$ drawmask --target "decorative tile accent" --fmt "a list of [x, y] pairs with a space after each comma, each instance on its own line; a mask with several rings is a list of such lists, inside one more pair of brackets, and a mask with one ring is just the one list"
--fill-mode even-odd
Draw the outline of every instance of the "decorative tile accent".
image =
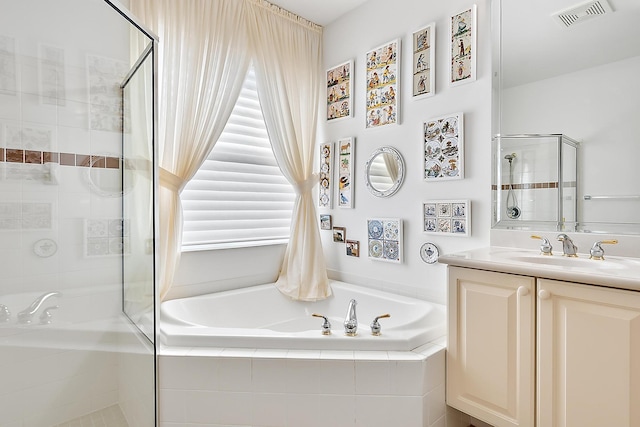
[[319, 203], [319, 207], [332, 208], [333, 174], [333, 143], [324, 143], [320, 145], [320, 170]]
[[121, 115], [122, 105], [120, 84], [129, 69], [127, 63], [109, 58], [92, 55], [87, 55], [87, 66], [89, 77], [90, 107], [90, 126], [92, 130], [100, 130], [118, 132], [122, 130], [122, 122]]
[[40, 45], [40, 56], [39, 60], [40, 72], [40, 83], [42, 104], [65, 106], [66, 92], [64, 49], [52, 46]]
[[432, 233], [448, 235], [466, 236], [470, 235], [471, 219], [470, 204], [469, 200], [434, 200], [423, 203], [423, 231], [426, 233]]
[[423, 124], [424, 172], [424, 180], [433, 182], [441, 180], [460, 179], [464, 177], [464, 159], [463, 150], [464, 146], [463, 125], [463, 113], [456, 113], [429, 120]]
[[101, 156], [72, 153], [62, 153], [46, 151], [39, 151], [10, 148], [0, 148], [0, 162], [27, 164], [34, 164], [57, 163], [64, 166], [71, 166], [101, 168], [116, 169], [120, 168], [121, 159], [117, 157]]
[[8, 95], [15, 95], [17, 90], [16, 59], [15, 50], [15, 39], [8, 36], [0, 35], [0, 93]]
[[0, 230], [40, 229], [52, 229], [52, 203], [12, 202], [2, 202], [0, 205]]
[[114, 219], [85, 219], [85, 256], [90, 257], [126, 254], [130, 253], [128, 231], [128, 220], [118, 218]]
[[353, 180], [353, 161], [355, 149], [353, 138], [345, 138], [338, 141], [339, 153], [339, 164], [338, 168], [339, 178], [338, 187], [339, 185], [338, 198], [339, 207], [349, 208], [353, 208], [354, 185]]
[[402, 228], [402, 220], [393, 218], [392, 219], [384, 218], [367, 220], [368, 240], [368, 256], [373, 259], [398, 263], [402, 263], [402, 243], [403, 239]]

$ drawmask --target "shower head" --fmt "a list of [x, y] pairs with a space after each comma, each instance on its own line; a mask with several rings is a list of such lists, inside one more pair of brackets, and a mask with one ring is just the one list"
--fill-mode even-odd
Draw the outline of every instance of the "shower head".
[[504, 156], [504, 158], [510, 162], [511, 162], [516, 158], [516, 154], [515, 153], [511, 153]]

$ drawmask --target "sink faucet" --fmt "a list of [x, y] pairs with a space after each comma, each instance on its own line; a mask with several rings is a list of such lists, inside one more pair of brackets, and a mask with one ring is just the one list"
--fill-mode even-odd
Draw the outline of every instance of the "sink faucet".
[[564, 234], [560, 234], [557, 236], [557, 240], [563, 242], [563, 255], [570, 257], [577, 257], [577, 252], [578, 248], [573, 242], [568, 235]]
[[49, 292], [41, 295], [32, 302], [27, 308], [17, 314], [19, 323], [31, 323], [32, 317], [46, 300], [53, 296], [59, 297], [63, 294], [55, 290], [54, 292]]
[[344, 323], [344, 327], [345, 335], [350, 336], [354, 336], [357, 334], [358, 320], [357, 322], [356, 309], [357, 302], [355, 299], [351, 299], [349, 305], [346, 317]]

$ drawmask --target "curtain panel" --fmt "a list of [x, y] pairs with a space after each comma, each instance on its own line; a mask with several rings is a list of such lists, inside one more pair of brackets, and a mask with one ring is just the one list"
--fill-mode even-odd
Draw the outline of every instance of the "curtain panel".
[[254, 0], [250, 9], [249, 28], [257, 81], [257, 88], [267, 128], [276, 159], [284, 175], [296, 191], [289, 241], [276, 285], [282, 293], [296, 300], [314, 300], [323, 299], [331, 295], [318, 225], [312, 190], [319, 178], [313, 171], [321, 78], [320, 71], [322, 63], [322, 33], [320, 29], [301, 22], [287, 14], [274, 13], [269, 3], [261, 0]]
[[238, 97], [250, 60], [250, 53], [246, 31], [246, 4], [243, 0], [131, 0], [132, 12], [159, 36], [158, 79], [159, 94], [158, 121], [160, 176], [159, 201], [160, 233], [158, 237], [159, 283], [161, 300], [171, 287], [181, 252], [182, 216], [180, 192], [206, 159], [223, 129]]
[[305, 300], [323, 299], [331, 295], [322, 248], [312, 190], [318, 180], [313, 173], [313, 164], [321, 78], [322, 31], [320, 27], [262, 0], [131, 0], [132, 12], [159, 36], [159, 148], [160, 166], [159, 211], [161, 232], [158, 248], [160, 297], [164, 298], [171, 286], [181, 255], [182, 215], [180, 192], [206, 159], [221, 133], [236, 102], [250, 61], [254, 60], [259, 95], [267, 129], [278, 165], [296, 191], [296, 199], [292, 215], [291, 234], [277, 283], [278, 289], [290, 298]]

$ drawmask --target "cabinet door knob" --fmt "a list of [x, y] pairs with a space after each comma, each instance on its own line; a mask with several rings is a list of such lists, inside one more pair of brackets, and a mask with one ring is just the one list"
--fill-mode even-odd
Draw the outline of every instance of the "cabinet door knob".
[[550, 298], [551, 297], [551, 293], [549, 291], [542, 289], [538, 292], [538, 297], [543, 300], [546, 300]]
[[524, 286], [520, 286], [519, 288], [518, 286], [517, 292], [518, 296], [522, 296], [520, 297], [526, 296], [529, 294], [529, 290], [528, 287]]

